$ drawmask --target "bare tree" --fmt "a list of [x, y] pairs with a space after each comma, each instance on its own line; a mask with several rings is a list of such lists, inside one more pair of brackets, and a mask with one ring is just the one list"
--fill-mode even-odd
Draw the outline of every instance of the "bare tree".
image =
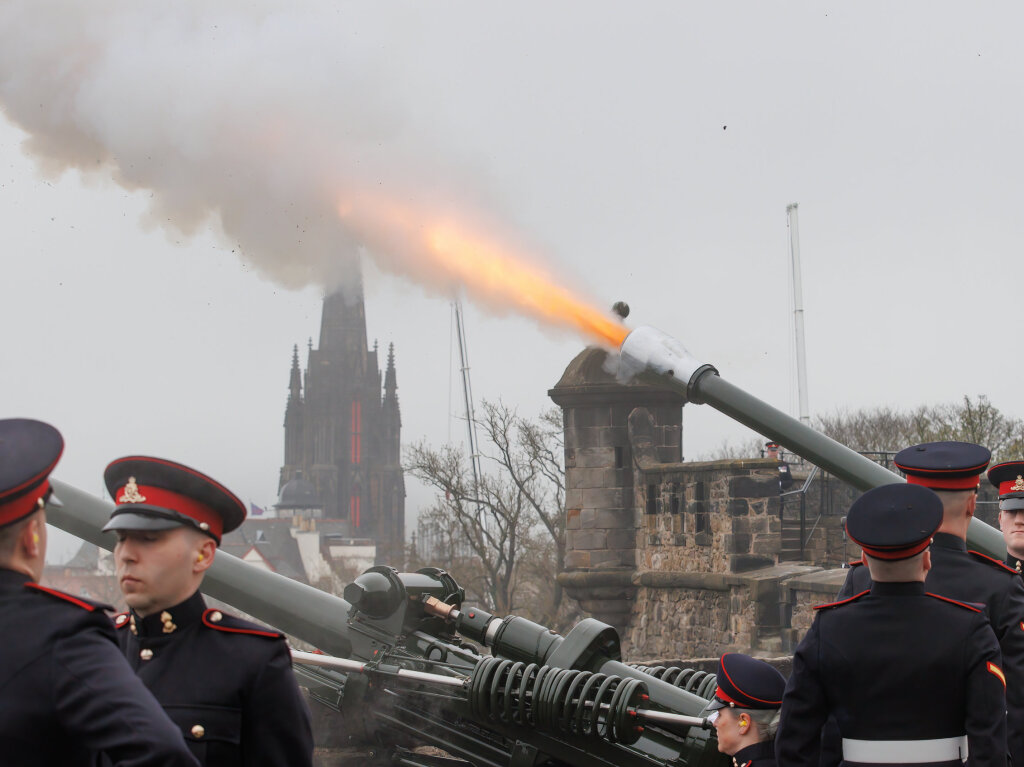
[[815, 418], [815, 427], [840, 442], [858, 451], [896, 451], [908, 445], [941, 440], [959, 440], [983, 445], [992, 451], [995, 461], [1019, 457], [1024, 446], [1024, 421], [1006, 416], [990, 402], [986, 395], [980, 395], [975, 399], [965, 395], [961, 402], [919, 407], [908, 412], [888, 407], [839, 412]]
[[699, 454], [695, 460], [702, 461], [716, 461], [758, 457], [762, 456], [765, 439], [760, 436], [753, 436], [736, 443], [729, 440], [724, 440], [713, 450]]
[[461, 563], [460, 580], [478, 592], [497, 612], [526, 611], [548, 626], [556, 621], [563, 601], [562, 588], [553, 576], [560, 572], [565, 553], [564, 480], [561, 414], [554, 410], [534, 421], [519, 416], [515, 410], [501, 403], [484, 402], [479, 426], [483, 433], [482, 447], [483, 473], [475, 487], [470, 462], [462, 451], [447, 445], [437, 449], [420, 442], [407, 451], [405, 464], [409, 473], [439, 491], [434, 503], [422, 516], [440, 532], [449, 556]]

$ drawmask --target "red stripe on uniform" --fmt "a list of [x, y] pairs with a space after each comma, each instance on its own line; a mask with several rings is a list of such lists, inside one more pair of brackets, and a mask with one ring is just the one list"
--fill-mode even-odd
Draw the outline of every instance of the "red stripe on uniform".
[[31, 588], [51, 595], [67, 601], [89, 611], [96, 611], [98, 607], [78, 599], [68, 594], [45, 587], [33, 582], [24, 583], [25, 588]]
[[813, 609], [820, 609], [837, 606], [853, 601], [869, 593], [871, 589], [867, 589], [853, 596], [846, 599], [830, 603], [827, 603], [814, 606]]
[[986, 663], [987, 670], [998, 678], [999, 678], [1003, 685], [1005, 691], [1006, 683], [1004, 674], [1002, 670], [997, 666], [991, 662]]
[[981, 609], [973, 606], [973, 605], [949, 598], [930, 592], [926, 592], [927, 596], [933, 597], [964, 608], [980, 613]]
[[202, 622], [209, 627], [217, 630], [226, 632], [262, 636], [272, 638], [283, 638], [283, 635], [278, 632], [268, 632], [251, 629], [237, 628], [232, 628], [216, 623], [210, 622], [207, 617], [213, 612], [217, 612], [216, 608], [209, 608], [202, 614]]

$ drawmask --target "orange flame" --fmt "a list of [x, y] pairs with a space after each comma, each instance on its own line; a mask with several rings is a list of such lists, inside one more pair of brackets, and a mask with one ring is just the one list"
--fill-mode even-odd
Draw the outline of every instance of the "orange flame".
[[425, 257], [433, 268], [440, 271], [452, 282], [460, 283], [472, 297], [512, 307], [546, 323], [573, 329], [602, 344], [618, 349], [629, 330], [610, 315], [594, 307], [559, 284], [547, 273], [507, 248], [450, 223], [443, 223], [398, 207], [393, 204], [367, 206], [363, 199], [358, 206], [347, 200], [338, 206], [339, 215], [349, 224], [377, 243], [393, 249], [411, 250], [421, 259]]

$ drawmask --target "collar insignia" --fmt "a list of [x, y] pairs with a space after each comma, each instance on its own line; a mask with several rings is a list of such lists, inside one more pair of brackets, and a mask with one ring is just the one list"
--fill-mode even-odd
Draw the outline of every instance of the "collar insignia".
[[172, 633], [175, 631], [177, 627], [170, 613], [164, 610], [159, 617], [163, 625], [163, 633], [167, 634]]
[[118, 504], [127, 503], [141, 503], [146, 501], [146, 497], [140, 493], [134, 477], [130, 477], [120, 496], [117, 500]]

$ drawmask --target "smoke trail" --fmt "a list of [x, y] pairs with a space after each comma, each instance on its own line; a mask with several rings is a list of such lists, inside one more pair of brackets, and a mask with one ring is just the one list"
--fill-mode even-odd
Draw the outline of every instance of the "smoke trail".
[[[387, 65], [370, 56], [371, 29], [360, 39], [358, 11], [331, 3], [300, 3], [283, 11], [267, 3], [146, 2], [114, 0], [99, 5], [79, 0], [14, 0], [0, 6], [0, 109], [30, 135], [26, 147], [46, 173], [72, 169], [114, 179], [125, 188], [151, 190], [150, 223], [188, 233], [212, 225], [264, 275], [290, 288], [317, 282], [331, 289], [344, 282], [352, 254], [366, 246], [380, 266], [444, 293], [463, 283], [473, 299], [497, 310], [534, 311], [516, 298], [466, 280], [463, 273], [440, 267], [423, 230], [439, 224], [505, 241], [500, 227], [441, 182], [460, 166], [454, 153], [410, 137], [407, 115], [395, 103]], [[462, 193], [479, 200], [478, 187]], [[388, 24], [385, 10], [373, 21]], [[518, 261], [531, 261], [523, 251], [516, 251]], [[397, 228], [393, 211], [404, 210]]]

